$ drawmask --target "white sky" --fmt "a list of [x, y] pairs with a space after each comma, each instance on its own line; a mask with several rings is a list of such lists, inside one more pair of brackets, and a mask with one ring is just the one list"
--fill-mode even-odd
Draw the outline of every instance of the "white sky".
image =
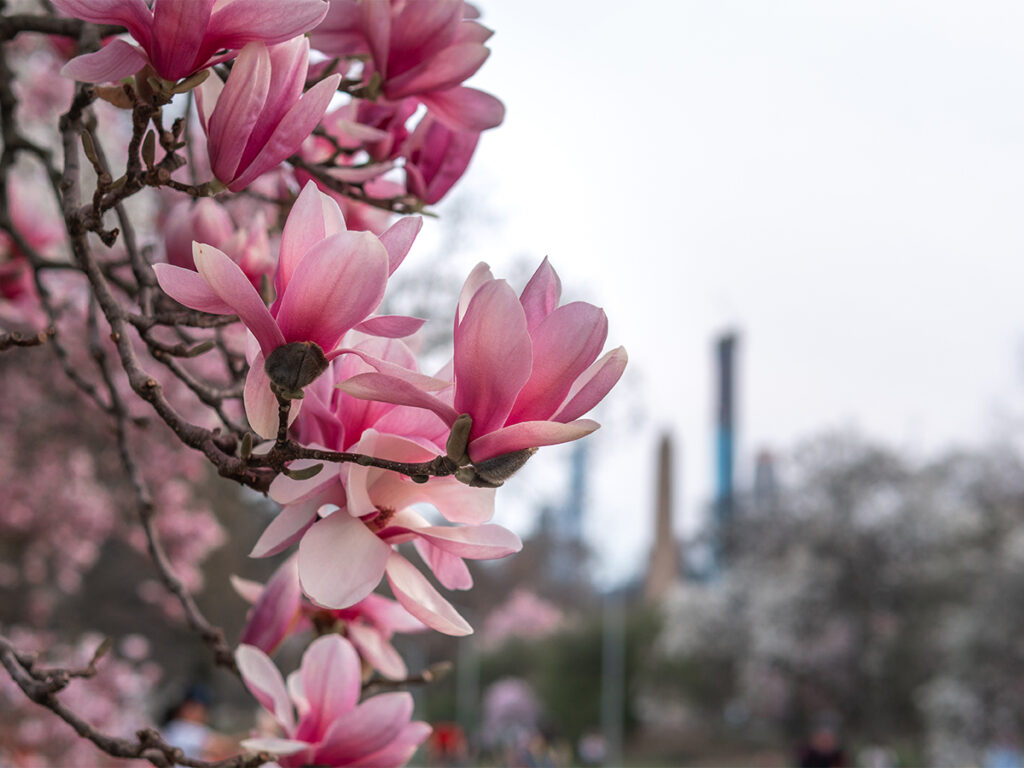
[[[679, 530], [695, 519], [712, 488], [711, 339], [725, 325], [741, 330], [741, 477], [751, 475], [752, 454], [763, 445], [782, 449], [825, 428], [852, 427], [918, 454], [986, 438], [1024, 408], [1024, 300], [1024, 4], [1012, 2], [724, 2], [480, 0], [485, 23], [496, 30], [490, 59], [471, 83], [499, 95], [509, 108], [505, 125], [485, 135], [462, 189], [491, 216], [472, 256], [490, 261], [497, 273], [525, 253], [533, 264], [549, 254], [570, 294], [604, 306], [611, 320], [610, 345], [626, 344], [631, 368], [600, 419], [607, 426], [592, 438], [595, 461], [588, 529], [607, 580], [636, 570], [649, 545], [655, 439], [660, 428], [671, 428], [679, 444]], [[534, 470], [498, 498], [507, 521], [516, 518], [516, 494], [531, 500], [559, 490], [562, 480]]]

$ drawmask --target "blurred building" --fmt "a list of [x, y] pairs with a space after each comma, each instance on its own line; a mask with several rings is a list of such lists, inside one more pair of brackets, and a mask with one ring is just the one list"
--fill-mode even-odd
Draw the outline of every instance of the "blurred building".
[[671, 436], [666, 432], [661, 438], [658, 451], [656, 489], [654, 538], [644, 584], [644, 598], [648, 601], [660, 601], [680, 578], [680, 557], [672, 526], [673, 508], [673, 450]]

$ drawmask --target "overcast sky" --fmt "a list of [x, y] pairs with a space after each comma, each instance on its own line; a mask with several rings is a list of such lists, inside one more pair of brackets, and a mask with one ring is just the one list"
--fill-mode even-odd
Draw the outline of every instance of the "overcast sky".
[[[490, 59], [471, 83], [499, 95], [509, 108], [505, 125], [485, 136], [462, 189], [490, 218], [467, 261], [484, 258], [500, 273], [517, 258], [550, 256], [570, 294], [604, 306], [610, 318], [610, 345], [626, 344], [631, 360], [627, 377], [600, 418], [607, 426], [594, 437], [588, 532], [600, 551], [606, 580], [634, 571], [649, 546], [654, 447], [658, 430], [671, 429], [680, 445], [678, 528], [691, 524], [711, 490], [711, 339], [724, 326], [741, 331], [741, 477], [749, 476], [753, 453], [762, 446], [785, 450], [801, 438], [829, 428], [853, 428], [922, 456], [954, 443], [982, 442], [1024, 411], [1024, 215], [1024, 4], [1009, 2], [730, 2], [482, 0], [483, 21], [495, 30]], [[507, 495], [530, 499], [544, 495], [537, 470]], [[498, 497], [507, 519], [518, 515], [516, 501]]]

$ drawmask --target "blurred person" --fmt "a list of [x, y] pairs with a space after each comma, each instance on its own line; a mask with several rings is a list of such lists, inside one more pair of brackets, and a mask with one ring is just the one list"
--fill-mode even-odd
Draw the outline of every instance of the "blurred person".
[[464, 766], [469, 764], [469, 757], [468, 742], [464, 731], [458, 723], [452, 722], [442, 722], [434, 725], [433, 730], [428, 742], [428, 747], [431, 765], [442, 766]]
[[845, 753], [839, 742], [836, 727], [828, 722], [821, 722], [815, 728], [806, 744], [800, 748], [797, 756], [796, 765], [800, 768], [843, 768], [847, 765]]
[[585, 734], [580, 738], [578, 746], [578, 753], [583, 763], [588, 766], [594, 766], [603, 764], [605, 760], [607, 752], [607, 746], [603, 735], [600, 732], [592, 731]]
[[218, 759], [232, 755], [236, 751], [234, 742], [219, 734], [208, 725], [210, 706], [212, 702], [212, 695], [209, 689], [201, 684], [192, 684], [186, 691], [180, 702], [167, 711], [160, 733], [168, 743], [181, 749], [187, 758], [196, 759]]

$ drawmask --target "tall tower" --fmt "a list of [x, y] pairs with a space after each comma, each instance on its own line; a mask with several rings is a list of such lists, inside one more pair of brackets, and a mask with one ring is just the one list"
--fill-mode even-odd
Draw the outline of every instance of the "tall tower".
[[644, 596], [647, 601], [658, 601], [664, 596], [668, 589], [679, 577], [679, 563], [678, 552], [672, 529], [672, 477], [673, 459], [672, 442], [669, 433], [664, 433], [661, 438], [658, 451], [655, 520], [655, 536], [645, 582]]
[[736, 438], [735, 396], [736, 390], [736, 348], [738, 344], [738, 335], [730, 331], [719, 336], [715, 343], [717, 391], [715, 443], [715, 495], [711, 528], [712, 554], [712, 576], [720, 570], [724, 556], [723, 537], [726, 527], [733, 517], [735, 506], [734, 474]]
[[775, 468], [774, 455], [767, 449], [760, 451], [757, 456], [754, 478], [753, 493], [753, 508], [759, 514], [773, 514], [778, 508], [778, 489]]

